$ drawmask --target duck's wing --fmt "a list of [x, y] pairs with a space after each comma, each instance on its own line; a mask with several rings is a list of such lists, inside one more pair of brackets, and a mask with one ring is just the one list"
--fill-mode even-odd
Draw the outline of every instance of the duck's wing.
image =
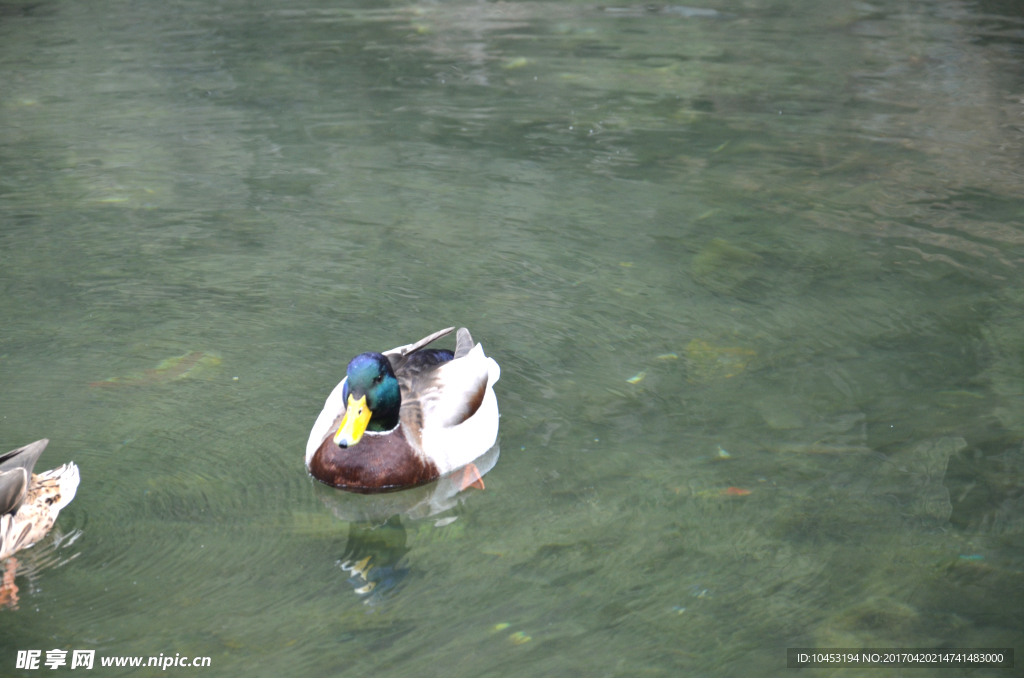
[[49, 442], [49, 439], [42, 439], [11, 451], [0, 456], [0, 472], [4, 472], [12, 469], [19, 468], [24, 469], [30, 476], [39, 457], [45, 449]]
[[398, 347], [382, 353], [387, 357], [396, 376], [410, 355], [434, 341], [451, 333], [456, 328], [451, 327], [438, 331], [416, 342], [403, 346]]
[[407, 420], [406, 414], [415, 416], [411, 420], [419, 429], [439, 427], [448, 428], [457, 426], [473, 416], [480, 407], [491, 381], [491, 360], [484, 355], [481, 346], [475, 346], [456, 358], [435, 365], [425, 366], [414, 360], [408, 369], [402, 369], [396, 373], [402, 387], [403, 420]]
[[45, 449], [50, 440], [42, 439], [11, 451], [0, 456], [0, 515], [16, 512], [25, 500], [32, 472], [39, 457]]
[[464, 355], [437, 366], [434, 370], [420, 375], [411, 385], [412, 397], [407, 398], [403, 391], [402, 422], [418, 439], [421, 448], [435, 464], [442, 474], [448, 473], [476, 459], [494, 445], [497, 439], [499, 416], [497, 402], [493, 387], [500, 377], [500, 369], [495, 361], [484, 354], [482, 345], [476, 344]]
[[7, 471], [0, 472], [0, 515], [16, 513], [26, 498], [30, 475], [22, 468], [14, 468]]

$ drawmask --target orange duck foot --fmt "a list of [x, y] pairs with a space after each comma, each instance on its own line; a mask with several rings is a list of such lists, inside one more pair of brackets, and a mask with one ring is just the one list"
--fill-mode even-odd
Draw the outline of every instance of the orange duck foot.
[[470, 487], [484, 490], [485, 486], [481, 476], [475, 464], [471, 463], [464, 467], [460, 484], [460, 492]]

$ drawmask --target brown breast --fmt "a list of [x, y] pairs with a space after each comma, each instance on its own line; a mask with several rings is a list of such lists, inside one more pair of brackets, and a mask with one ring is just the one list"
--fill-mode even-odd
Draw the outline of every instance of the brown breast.
[[421, 485], [436, 479], [439, 475], [437, 468], [432, 462], [423, 459], [407, 441], [402, 424], [386, 435], [364, 435], [356, 445], [343, 449], [334, 443], [333, 434], [328, 436], [314, 454], [309, 465], [309, 471], [317, 480], [333, 486], [356, 492], [369, 493], [390, 491]]

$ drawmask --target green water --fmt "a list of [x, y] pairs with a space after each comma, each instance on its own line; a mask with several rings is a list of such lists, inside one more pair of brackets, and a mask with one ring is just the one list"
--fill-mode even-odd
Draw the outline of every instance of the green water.
[[[0, 7], [0, 445], [3, 451], [48, 436], [41, 469], [73, 459], [82, 468], [79, 494], [57, 521], [61, 534], [19, 555], [19, 607], [0, 611], [0, 674], [14, 676], [17, 650], [94, 649], [98, 675], [311, 676], [786, 676], [786, 647], [1023, 647], [1024, 539], [1024, 137], [1024, 17], [1016, 3], [747, 1], [702, 3], [719, 14], [577, 2], [1, 2]], [[308, 430], [352, 354], [405, 344], [447, 325], [466, 325], [502, 367], [500, 455], [485, 484], [434, 510], [390, 505], [371, 521], [350, 519], [363, 508], [310, 480], [302, 465]], [[210, 668], [103, 669], [100, 656], [209, 655]], [[367, 595], [340, 565], [368, 555], [387, 578]], [[907, 675], [968, 675], [967, 669], [905, 671]], [[192, 354], [198, 364], [189, 372], [167, 360]]]

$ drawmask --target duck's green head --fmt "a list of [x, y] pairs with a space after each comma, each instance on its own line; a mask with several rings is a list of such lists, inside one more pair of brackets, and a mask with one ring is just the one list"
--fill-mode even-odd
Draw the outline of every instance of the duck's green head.
[[365, 431], [387, 431], [398, 425], [401, 400], [399, 384], [387, 358], [379, 353], [370, 352], [358, 355], [349, 362], [347, 369], [347, 379], [343, 397], [346, 402], [346, 412], [333, 441], [340, 447], [345, 448], [357, 444]]

